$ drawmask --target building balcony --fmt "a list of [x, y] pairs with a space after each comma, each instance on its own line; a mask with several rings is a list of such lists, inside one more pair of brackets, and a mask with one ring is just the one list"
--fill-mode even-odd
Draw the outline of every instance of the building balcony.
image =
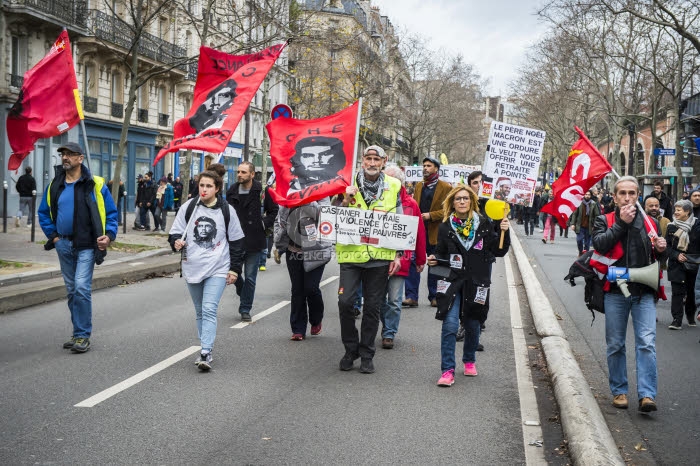
[[148, 123], [148, 109], [145, 109], [139, 108], [137, 114], [138, 123], [139, 122], [144, 123]]
[[158, 125], [161, 126], [168, 126], [169, 115], [167, 114], [159, 113], [158, 116]]
[[115, 103], [117, 102], [112, 102], [111, 105], [111, 116], [114, 117], [119, 118], [123, 118], [124, 113], [124, 109], [123, 104]]
[[86, 96], [84, 99], [83, 109], [87, 112], [95, 113], [97, 112], [97, 108], [98, 100], [96, 97], [92, 97]]
[[[90, 10], [90, 31], [99, 39], [123, 48], [126, 52], [131, 49], [135, 36], [128, 24], [116, 16], [96, 10]], [[186, 53], [185, 49], [146, 32], [142, 32], [138, 48], [138, 54], [158, 62], [170, 65], [186, 58]], [[180, 64], [175, 68], [188, 72], [187, 64]]]
[[10, 83], [10, 87], [21, 88], [23, 84], [23, 76], [13, 74], [9, 74], [9, 79]]
[[15, 13], [22, 13], [45, 20], [51, 21], [59, 25], [72, 26], [85, 30], [87, 27], [88, 17], [87, 0], [10, 0], [3, 2], [5, 8], [9, 11]]
[[187, 69], [188, 73], [187, 74], [186, 79], [191, 81], [195, 81], [197, 80], [198, 68], [198, 63], [194, 62], [196, 63], [191, 63], [189, 64]]

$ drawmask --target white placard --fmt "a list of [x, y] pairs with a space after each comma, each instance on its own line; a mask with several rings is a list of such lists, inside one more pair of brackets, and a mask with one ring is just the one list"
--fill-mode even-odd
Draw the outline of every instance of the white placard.
[[397, 250], [415, 250], [418, 224], [418, 217], [379, 211], [373, 211], [353, 208], [330, 206], [322, 206], [319, 218], [318, 229], [321, 241], [350, 245], [366, 245]]
[[483, 197], [504, 200], [510, 203], [526, 206], [531, 205], [537, 178], [546, 133], [540, 130], [494, 121], [491, 125], [487, 151], [484, 164], [482, 189], [479, 195]]
[[[481, 170], [481, 165], [452, 164], [450, 165], [441, 165], [439, 171], [441, 180], [445, 181], [451, 184], [463, 182], [466, 184], [468, 175], [473, 171]], [[423, 181], [423, 170], [422, 166], [418, 167], [410, 166], [403, 167], [407, 183], [408, 182], [412, 182]]]

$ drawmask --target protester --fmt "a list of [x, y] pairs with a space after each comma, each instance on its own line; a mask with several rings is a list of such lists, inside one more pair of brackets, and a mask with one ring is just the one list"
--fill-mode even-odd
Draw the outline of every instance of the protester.
[[158, 220], [161, 232], [165, 232], [167, 224], [167, 212], [173, 208], [174, 204], [174, 198], [173, 187], [168, 181], [166, 177], [162, 177], [159, 182], [159, 185], [156, 194], [156, 199], [155, 206], [156, 204], [155, 216]]
[[181, 200], [183, 189], [183, 185], [181, 182], [180, 176], [177, 176], [172, 184], [173, 190], [173, 197], [174, 209], [177, 214], [181, 204]]
[[543, 235], [542, 242], [546, 244], [549, 239], [549, 243], [553, 243], [556, 235], [555, 229], [558, 223], [556, 219], [551, 215], [543, 212], [544, 218], [543, 216], [544, 224], [544, 231]]
[[[120, 180], [118, 190], [118, 199], [116, 203], [117, 211], [118, 225], [122, 226], [122, 209], [123, 199], [126, 195], [126, 190], [124, 184], [124, 182]], [[113, 184], [113, 180], [109, 180], [107, 184], [109, 190], [111, 194]]]
[[[382, 348], [391, 350], [394, 346], [396, 334], [398, 330], [401, 313], [403, 291], [405, 279], [408, 275], [412, 263], [415, 262], [417, 273], [421, 273], [426, 262], [425, 244], [425, 225], [419, 220], [416, 238], [416, 250], [405, 250], [401, 257], [401, 269], [388, 279], [386, 296], [380, 312], [380, 318], [382, 325]], [[420, 217], [420, 209], [415, 200], [408, 194], [403, 186], [405, 179], [404, 173], [396, 164], [388, 167], [384, 170], [385, 175], [398, 179], [402, 185], [399, 194], [402, 214]]]
[[667, 227], [670, 222], [669, 219], [660, 215], [660, 208], [658, 199], [654, 197], [646, 197], [644, 204], [645, 212], [651, 217], [655, 219], [659, 222], [660, 226], [661, 236], [666, 236]]
[[[437, 232], [443, 216], [442, 207], [444, 199], [451, 188], [450, 184], [439, 179], [440, 162], [435, 158], [428, 156], [423, 159], [423, 181], [416, 184], [414, 195], [414, 199], [419, 205], [423, 222], [427, 233], [426, 254], [434, 253], [437, 242]], [[405, 293], [406, 299], [402, 302], [402, 306], [413, 307], [418, 306], [418, 301], [420, 282], [420, 275], [417, 271], [417, 267], [413, 261], [408, 277], [405, 282]], [[428, 284], [428, 299], [432, 307], [436, 307], [436, 278], [428, 274], [427, 280]]]
[[526, 236], [531, 236], [534, 234], [535, 224], [537, 220], [537, 216], [535, 204], [537, 202], [539, 202], [540, 196], [536, 193], [532, 201], [531, 205], [527, 206], [522, 206], [522, 215], [525, 232]]
[[140, 218], [140, 226], [139, 230], [144, 231], [150, 231], [148, 214], [150, 211], [153, 215], [154, 221], [154, 231], [159, 230], [159, 221], [155, 215], [155, 206], [157, 187], [151, 179], [149, 174], [144, 174], [142, 183], [140, 183], [137, 192], [136, 202], [139, 208]]
[[[626, 353], [626, 335], [629, 318], [631, 314], [635, 336], [635, 346], [637, 379], [638, 409], [643, 412], [656, 411], [657, 373], [655, 341], [656, 333], [656, 319], [655, 290], [644, 284], [638, 283], [626, 284], [630, 294], [627, 298], [617, 283], [605, 281], [604, 293], [605, 322], [609, 384], [613, 397], [613, 406], [620, 409], [628, 408], [628, 388]], [[636, 204], [639, 193], [639, 187], [635, 178], [631, 176], [624, 176], [617, 180], [613, 189], [613, 198], [617, 207], [613, 213], [597, 217], [594, 222], [592, 242], [595, 250], [589, 263], [600, 273], [606, 276], [608, 264], [628, 268], [640, 268], [665, 259], [668, 255], [666, 240], [658, 235], [659, 227], [655, 220], [646, 221], [642, 213], [637, 211]]]
[[312, 336], [321, 334], [324, 311], [323, 297], [319, 286], [324, 269], [332, 254], [332, 244], [320, 241], [317, 226], [321, 206], [330, 204], [330, 199], [324, 198], [301, 206], [292, 208], [280, 207], [274, 226], [274, 240], [277, 250], [285, 250], [285, 259], [291, 282], [291, 299], [290, 322], [292, 332], [291, 341], [301, 341], [305, 339], [307, 326], [311, 325], [310, 332]]
[[538, 210], [540, 218], [541, 228], [540, 226], [540, 231], [543, 232], [545, 231], [546, 222], [547, 214], [541, 211], [542, 207], [544, 207], [549, 201], [549, 188], [545, 187], [544, 192], [541, 196], [540, 203], [538, 206]]
[[[197, 328], [201, 346], [201, 351], [195, 363], [200, 371], [211, 370], [213, 359], [212, 353], [216, 335], [218, 306], [226, 285], [235, 284], [241, 272], [243, 233], [236, 212], [219, 195], [223, 188], [223, 180], [216, 172], [207, 170], [200, 174], [199, 183], [200, 198], [188, 200], [177, 213], [168, 239], [174, 251], [179, 251], [185, 248], [183, 255], [182, 270], [195, 309]], [[196, 203], [188, 222], [187, 211], [190, 203]], [[200, 225], [207, 225], [205, 235], [200, 232]], [[228, 214], [224, 213], [222, 209], [228, 209]]]
[[[336, 244], [336, 255], [340, 265], [339, 294], [338, 306], [342, 341], [346, 351], [339, 364], [340, 370], [347, 371], [351, 370], [356, 359], [361, 358], [360, 373], [371, 373], [375, 371], [373, 360], [375, 353], [374, 341], [378, 330], [380, 311], [386, 292], [388, 278], [401, 269], [401, 259], [395, 250], [366, 245], [350, 245]], [[372, 145], [366, 148], [363, 154], [361, 166], [352, 185], [347, 187], [342, 206], [366, 210], [377, 210], [395, 212], [400, 203], [399, 196], [401, 185], [399, 181], [381, 172], [386, 160], [386, 154], [381, 147]], [[361, 286], [364, 300], [360, 335], [356, 327], [353, 306], [356, 296], [356, 290]]]
[[38, 213], [39, 223], [48, 240], [44, 246], [45, 250], [56, 249], [66, 289], [73, 330], [70, 340], [63, 344], [63, 348], [78, 353], [89, 351], [92, 332], [92, 304], [91, 293], [94, 265], [103, 263], [108, 245], [117, 237], [117, 210], [103, 178], [92, 175], [83, 163], [85, 155], [81, 147], [78, 143], [69, 142], [59, 147], [58, 151], [61, 155], [62, 165], [44, 193]]
[[143, 210], [139, 207], [138, 196], [138, 192], [142, 187], [144, 183], [144, 178], [143, 174], [137, 175], [136, 186], [135, 214], [135, 218], [133, 228], [135, 230], [141, 230], [141, 227], [143, 226], [145, 230], [150, 230], [150, 221], [148, 216], [146, 216], [146, 225], [141, 225], [141, 210]]
[[591, 240], [590, 232], [595, 220], [601, 213], [598, 202], [594, 199], [593, 191], [589, 190], [585, 194], [581, 203], [571, 216], [569, 220], [570, 227], [575, 231], [579, 256], [590, 250]]
[[237, 171], [237, 182], [230, 187], [226, 194], [226, 200], [236, 211], [241, 223], [245, 237], [243, 242], [244, 256], [244, 283], [240, 295], [239, 313], [243, 322], [250, 322], [256, 286], [256, 281], [261, 251], [265, 250], [266, 244], [265, 229], [272, 228], [279, 208], [268, 196], [264, 196], [261, 182], [254, 179], [255, 173], [255, 168], [252, 162], [240, 162]]
[[668, 263], [668, 279], [671, 283], [672, 289], [672, 297], [671, 310], [673, 320], [668, 329], [679, 330], [682, 328], [683, 309], [685, 313], [689, 326], [696, 326], [695, 321], [696, 312], [695, 301], [695, 284], [698, 273], [698, 261], [700, 261], [700, 221], [693, 215], [691, 201], [682, 200], [675, 203], [674, 221], [669, 224], [665, 237], [668, 245], [669, 256]]
[[[259, 271], [266, 271], [266, 263], [267, 259], [271, 258], [272, 250], [274, 242], [274, 228], [272, 227], [265, 230], [265, 241], [264, 248], [260, 255], [259, 262]], [[265, 210], [265, 205], [269, 206], [274, 205], [278, 210], [279, 206], [277, 205], [269, 194], [269, 190], [271, 186], [267, 185], [269, 186], [265, 186], [264, 193], [264, 197], [266, 201], [262, 209]], [[262, 213], [265, 215], [265, 212]]]
[[[443, 205], [444, 217], [438, 233], [438, 243], [436, 253], [428, 257], [428, 264], [434, 267], [440, 264], [439, 259], [450, 271], [438, 282], [437, 307], [436, 319], [442, 320], [441, 347], [441, 365], [442, 375], [438, 381], [438, 386], [451, 386], [454, 382], [456, 334], [461, 320], [466, 332], [463, 347], [464, 376], [477, 376], [476, 361], [476, 354], [481, 328], [481, 322], [485, 321], [488, 313], [490, 296], [489, 290], [492, 261], [506, 254], [510, 246], [509, 222], [506, 217], [496, 226], [478, 212], [478, 200], [473, 190], [465, 185], [458, 185], [449, 192]], [[503, 246], [499, 248], [500, 236], [499, 231], [505, 232]]]
[[696, 189], [691, 192], [690, 196], [690, 200], [692, 204], [693, 208], [693, 214], [696, 218], [700, 218], [700, 190]]
[[22, 219], [23, 213], [27, 213], [27, 225], [29, 228], [33, 224], [34, 214], [32, 207], [33, 194], [36, 190], [36, 182], [32, 175], [32, 167], [26, 167], [24, 175], [21, 175], [15, 185], [15, 187], [20, 197], [19, 202], [19, 207], [15, 222], [15, 227], [19, 227]]
[[660, 215], [666, 218], [670, 221], [674, 219], [674, 209], [672, 200], [669, 197], [663, 190], [663, 181], [657, 179], [654, 183], [654, 187], [652, 192], [644, 199], [645, 201], [650, 198], [655, 198], [659, 201]]

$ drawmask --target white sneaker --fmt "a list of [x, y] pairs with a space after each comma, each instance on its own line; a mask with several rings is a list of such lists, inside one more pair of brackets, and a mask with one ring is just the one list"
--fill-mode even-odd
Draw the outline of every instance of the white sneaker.
[[16, 218], [15, 221], [15, 228], [20, 227], [20, 218]]

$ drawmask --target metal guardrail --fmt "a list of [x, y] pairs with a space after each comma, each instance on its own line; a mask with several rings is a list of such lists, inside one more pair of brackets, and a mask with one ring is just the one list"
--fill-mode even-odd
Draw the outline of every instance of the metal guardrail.
[[124, 113], [124, 108], [123, 104], [112, 102], [111, 105], [111, 116], [115, 117], [122, 118]]
[[138, 110], [138, 122], [144, 123], [148, 123], [148, 117], [149, 117], [148, 113], [148, 109], [144, 109], [140, 108]]
[[12, 74], [10, 72], [9, 76], [10, 84], [11, 87], [21, 88], [23, 84], [23, 80], [24, 80], [23, 76]]
[[24, 7], [49, 15], [57, 19], [62, 23], [79, 27], [84, 29], [87, 28], [88, 18], [87, 0], [9, 0], [9, 2], [3, 2], [11, 9], [18, 9]]
[[161, 126], [168, 126], [169, 115], [167, 114], [158, 113], [158, 125]]
[[84, 102], [83, 106], [84, 110], [88, 112], [95, 113], [97, 112], [98, 99], [95, 97], [91, 97], [87, 96], [85, 97], [84, 98]]

